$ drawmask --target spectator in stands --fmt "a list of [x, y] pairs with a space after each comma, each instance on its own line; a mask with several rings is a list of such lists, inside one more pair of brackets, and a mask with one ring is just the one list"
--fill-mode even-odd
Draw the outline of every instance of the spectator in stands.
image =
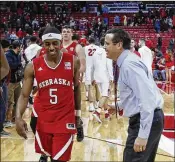
[[157, 42], [157, 47], [160, 51], [162, 47], [162, 39], [160, 35], [161, 34], [157, 34], [158, 41]]
[[8, 31], [6, 32], [5, 33], [5, 39], [9, 41], [7, 42], [11, 42], [10, 35], [11, 35], [9, 31]]
[[75, 23], [75, 21], [73, 17], [71, 17], [70, 20], [70, 26], [73, 30], [74, 29]]
[[105, 13], [109, 13], [109, 10], [107, 6], [103, 4], [102, 7], [102, 12]]
[[22, 45], [23, 49], [26, 49], [29, 45], [30, 39], [32, 34], [33, 34], [33, 30], [31, 34], [30, 32], [27, 33], [25, 37], [24, 37], [22, 41]]
[[155, 54], [157, 59], [161, 58], [163, 55], [163, 53], [161, 52], [162, 51], [157, 48], [155, 48]]
[[173, 21], [171, 17], [168, 17], [167, 22], [169, 30], [170, 29], [174, 28], [173, 27]]
[[158, 20], [157, 18], [154, 25], [154, 27], [157, 33], [159, 33], [161, 29], [160, 22], [159, 18]]
[[141, 59], [143, 62], [147, 67], [149, 72], [152, 73], [152, 68], [153, 56], [151, 51], [145, 44], [145, 40], [144, 39], [140, 39], [138, 44], [140, 48], [139, 48], [138, 52], [140, 53], [141, 57]]
[[18, 18], [16, 22], [16, 31], [18, 31], [21, 27], [21, 20]]
[[134, 39], [131, 39], [130, 51], [134, 53], [138, 56], [141, 57], [140, 53], [139, 52], [135, 50], [135, 44], [136, 46], [135, 41]]
[[173, 65], [174, 67], [174, 63], [173, 52], [169, 49], [166, 50], [165, 58], [166, 72], [166, 76], [167, 82], [171, 83], [171, 69]]
[[39, 25], [39, 23], [36, 18], [32, 21], [32, 26], [35, 31], [38, 27]]
[[123, 17], [123, 22], [124, 26], [127, 26], [127, 16], [125, 14]]
[[102, 22], [100, 20], [97, 25], [96, 32], [97, 37], [99, 38], [103, 29]]
[[79, 41], [79, 35], [77, 34], [73, 34], [72, 39], [72, 41], [77, 43], [78, 45]]
[[169, 49], [171, 50], [175, 49], [175, 38], [171, 38], [173, 39], [170, 39], [169, 44]]
[[14, 33], [16, 32], [12, 32], [12, 34], [10, 36], [10, 43], [11, 43], [16, 40], [18, 40], [18, 38], [16, 34]]
[[133, 16], [133, 26], [137, 26], [138, 24], [138, 19], [135, 13]]
[[36, 57], [38, 50], [40, 50], [42, 47], [37, 44], [37, 37], [33, 36], [30, 38], [30, 45], [26, 48], [24, 52], [27, 59], [27, 61], [31, 61], [32, 60]]
[[116, 26], [120, 25], [120, 18], [117, 14], [114, 19], [114, 25], [118, 25]]
[[159, 11], [158, 17], [160, 15], [161, 18], [165, 18], [167, 15], [165, 11], [165, 8], [160, 8]]
[[166, 19], [160, 19], [160, 29], [162, 32], [167, 31], [168, 31], [168, 24], [166, 23]]
[[49, 12], [49, 8], [47, 3], [45, 2], [44, 1], [43, 8], [43, 12], [44, 14], [48, 14]]
[[152, 49], [153, 47], [153, 43], [149, 38], [147, 35], [145, 38], [145, 44], [148, 48]]
[[103, 25], [107, 27], [109, 22], [108, 17], [107, 16], [103, 18], [103, 23], [102, 21]]
[[[158, 62], [155, 70], [153, 70], [153, 75], [154, 79], [159, 80], [161, 79], [162, 81], [166, 81], [166, 77], [165, 64], [165, 59], [163, 56]], [[161, 74], [160, 77], [162, 78], [159, 78], [159, 74]]]
[[102, 29], [102, 32], [100, 34], [100, 38], [104, 37], [106, 33], [106, 30], [104, 29]]
[[24, 36], [24, 34], [22, 30], [20, 29], [22, 28], [20, 28], [17, 33], [17, 35], [19, 39], [19, 40], [22, 44], [22, 39]]
[[12, 119], [14, 122], [15, 111], [14, 106], [16, 103], [20, 94], [21, 88], [20, 82], [23, 78], [22, 66], [21, 61], [21, 56], [19, 55], [20, 51], [20, 45], [19, 41], [14, 40], [12, 44], [12, 49], [7, 51], [6, 55], [10, 68], [11, 71], [10, 82], [8, 86], [8, 108], [6, 116], [7, 123], [6, 124], [10, 123], [11, 125], [12, 123]]

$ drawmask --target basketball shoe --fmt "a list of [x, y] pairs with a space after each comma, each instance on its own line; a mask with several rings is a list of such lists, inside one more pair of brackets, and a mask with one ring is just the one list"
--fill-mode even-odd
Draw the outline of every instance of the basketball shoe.
[[99, 123], [103, 123], [102, 122], [100, 118], [100, 113], [96, 111], [92, 114]]
[[39, 162], [47, 162], [48, 157], [45, 155], [41, 155], [40, 160], [39, 158]]

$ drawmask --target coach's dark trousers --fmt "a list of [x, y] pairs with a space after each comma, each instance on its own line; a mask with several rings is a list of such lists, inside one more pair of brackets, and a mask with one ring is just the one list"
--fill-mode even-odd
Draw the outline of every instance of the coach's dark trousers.
[[137, 138], [139, 130], [140, 124], [140, 114], [134, 115], [134, 116], [130, 118], [129, 122], [128, 133], [128, 137], [126, 142], [126, 146], [124, 150], [123, 161], [126, 162], [154, 162], [156, 155], [156, 154], [162, 131], [163, 131], [164, 121], [164, 115], [162, 110], [158, 109], [157, 108], [154, 112], [154, 116], [150, 133], [145, 151], [136, 153], [133, 148], [136, 137]]

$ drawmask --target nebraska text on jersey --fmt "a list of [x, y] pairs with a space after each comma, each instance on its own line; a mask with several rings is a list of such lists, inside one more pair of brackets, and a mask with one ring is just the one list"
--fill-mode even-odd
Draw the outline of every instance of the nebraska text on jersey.
[[44, 81], [40, 83], [39, 84], [39, 88], [41, 88], [51, 85], [55, 84], [54, 85], [58, 84], [61, 85], [70, 86], [70, 81], [65, 80], [67, 79], [56, 78], [54, 79], [49, 79]]

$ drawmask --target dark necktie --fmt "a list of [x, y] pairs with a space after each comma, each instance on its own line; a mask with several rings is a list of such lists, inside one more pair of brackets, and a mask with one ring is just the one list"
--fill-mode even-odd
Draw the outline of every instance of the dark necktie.
[[114, 70], [115, 68], [114, 73], [114, 88], [115, 102], [116, 114], [116, 118], [117, 116], [118, 112], [121, 117], [123, 114], [123, 110], [124, 109], [120, 110], [118, 105], [117, 102], [117, 86], [119, 75], [119, 66], [118, 68], [117, 64], [115, 64], [115, 67]]

